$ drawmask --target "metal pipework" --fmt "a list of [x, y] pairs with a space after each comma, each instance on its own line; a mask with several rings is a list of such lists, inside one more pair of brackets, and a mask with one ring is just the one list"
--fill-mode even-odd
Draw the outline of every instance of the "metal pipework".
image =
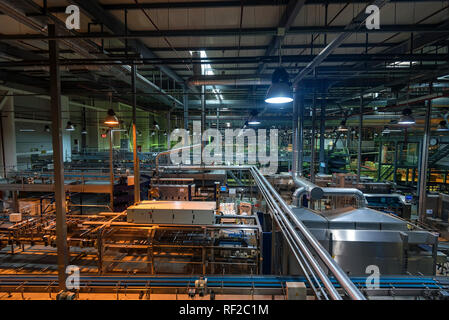
[[293, 194], [292, 200], [292, 204], [297, 206], [298, 207], [302, 206], [301, 205], [301, 199], [303, 195], [307, 193], [306, 188], [302, 187], [298, 187]]
[[189, 80], [188, 84], [190, 85], [197, 86], [202, 86], [209, 85], [207, 86], [224, 85], [238, 86], [257, 85], [269, 85], [271, 84], [271, 80], [267, 79], [226, 79], [214, 78], [211, 78], [207, 79], [201, 79]]
[[351, 281], [346, 274], [341, 268], [305, 226], [294, 214], [290, 207], [285, 202], [280, 195], [276, 192], [272, 186], [260, 172], [257, 168], [253, 168], [252, 173], [260, 176], [260, 178], [281, 206], [290, 219], [292, 220], [303, 236], [309, 243], [329, 270], [336, 278], [341, 285], [353, 300], [367, 300], [364, 296]]
[[[311, 200], [318, 200], [323, 198], [324, 194], [322, 188], [303, 178], [296, 175], [292, 174], [292, 177], [294, 182], [299, 188], [299, 189], [303, 188], [306, 190], [303, 192], [307, 192], [310, 196]], [[299, 190], [296, 190], [295, 193], [300, 192]]]
[[[255, 166], [169, 166], [162, 168], [178, 170], [249, 170], [255, 180], [260, 182], [261, 190], [267, 201], [271, 203], [275, 208], [280, 219], [291, 232], [291, 227], [296, 228], [311, 246], [316, 254], [337, 280], [352, 300], [367, 300], [357, 288], [324, 248], [299, 219], [294, 214], [290, 208], [267, 180]], [[288, 236], [293, 236], [296, 243], [303, 251], [298, 252], [305, 256], [312, 266], [316, 265], [316, 260], [309, 250], [301, 245], [301, 237], [295, 232], [296, 236], [289, 233]], [[333, 290], [332, 285], [327, 288], [332, 295]], [[320, 275], [318, 267], [315, 271]], [[293, 222], [289, 223], [289, 218]], [[339, 299], [339, 297], [334, 298]]]
[[355, 188], [322, 188], [324, 196], [351, 196], [356, 198], [357, 199], [358, 207], [366, 207], [367, 202], [363, 192]]
[[310, 200], [319, 200], [326, 196], [351, 196], [356, 198], [358, 203], [358, 207], [366, 207], [366, 199], [362, 191], [355, 188], [324, 188], [320, 187], [305, 179], [294, 175], [292, 175], [293, 180], [298, 187], [293, 194], [292, 203], [298, 207], [300, 207], [300, 200], [303, 195], [307, 193], [310, 195]]
[[[258, 172], [252, 168], [250, 171], [260, 190], [266, 199], [272, 210], [274, 217], [278, 224], [280, 226], [285, 228], [283, 232], [286, 239], [291, 246], [291, 248], [304, 272], [306, 276], [308, 276], [307, 271], [311, 272], [313, 269], [322, 282], [324, 286], [333, 300], [342, 300], [342, 298], [321, 267], [307, 248], [303, 240], [298, 235], [294, 227], [283, 213], [281, 208], [280, 208], [262, 180]], [[312, 281], [308, 278], [309, 283], [316, 293], [316, 291]], [[327, 299], [327, 295], [324, 291], [323, 293]], [[309, 270], [305, 269], [306, 265]]]

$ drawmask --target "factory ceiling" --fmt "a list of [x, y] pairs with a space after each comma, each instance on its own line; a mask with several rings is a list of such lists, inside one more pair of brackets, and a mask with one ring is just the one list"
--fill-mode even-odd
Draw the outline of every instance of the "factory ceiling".
[[[76, 100], [86, 98], [106, 99], [111, 93], [115, 101], [130, 102], [130, 64], [136, 64], [138, 69], [137, 87], [139, 94], [138, 103], [141, 108], [151, 110], [172, 110], [182, 113], [184, 92], [189, 94], [191, 112], [195, 114], [200, 107], [199, 84], [207, 85], [206, 96], [208, 110], [221, 109], [222, 114], [240, 114], [245, 109], [256, 109], [262, 113], [277, 115], [291, 112], [291, 104], [276, 110], [263, 103], [273, 70], [281, 63], [304, 96], [306, 107], [326, 103], [334, 116], [348, 116], [357, 114], [362, 94], [366, 113], [376, 114], [378, 108], [388, 107], [391, 112], [400, 112], [405, 104], [415, 109], [418, 115], [424, 111], [424, 105], [419, 98], [433, 93], [442, 98], [448, 95], [447, 87], [449, 76], [449, 1], [398, 0], [394, 1], [321, 1], [317, 0], [237, 1], [202, 1], [92, 0], [88, 1], [74, 0], [41, 1], [35, 0], [0, 0], [0, 53], [0, 83], [4, 86], [33, 89], [39, 93], [48, 88], [48, 44], [47, 23], [54, 23], [59, 27], [60, 59], [62, 74], [62, 92]], [[373, 2], [381, 7], [380, 28], [369, 30], [364, 26], [356, 25], [367, 4]], [[67, 5], [78, 5], [81, 11], [81, 30], [68, 31], [65, 27]], [[444, 114], [449, 106], [442, 103], [437, 114]], [[433, 83], [431, 92], [428, 83]]]

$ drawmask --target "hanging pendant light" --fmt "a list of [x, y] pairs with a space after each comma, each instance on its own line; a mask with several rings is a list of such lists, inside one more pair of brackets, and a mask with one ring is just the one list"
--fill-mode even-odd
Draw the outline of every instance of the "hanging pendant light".
[[347, 132], [348, 130], [348, 128], [346, 126], [346, 120], [342, 120], [338, 128], [337, 127], [337, 131], [342, 132]]
[[65, 130], [68, 131], [75, 131], [75, 126], [69, 121], [68, 120]]
[[293, 101], [293, 96], [289, 81], [289, 75], [287, 71], [282, 66], [282, 42], [279, 45], [279, 66], [274, 71], [272, 75], [272, 84], [268, 90], [266, 95], [265, 102], [272, 104], [279, 104], [288, 103]]
[[444, 132], [449, 131], [449, 128], [447, 122], [445, 120], [441, 120], [439, 124], [436, 131], [440, 132]]
[[268, 90], [266, 95], [265, 102], [272, 104], [277, 104], [288, 103], [293, 101], [293, 97], [291, 88], [289, 82], [289, 76], [286, 70], [282, 67], [278, 67], [273, 73], [272, 78], [272, 84]]
[[384, 134], [390, 134], [391, 132], [391, 131], [388, 126], [385, 126], [383, 132], [382, 130], [382, 134], [386, 135]]
[[247, 122], [247, 125], [252, 125], [252, 126], [261, 124], [261, 122], [257, 117], [257, 111], [253, 110], [252, 109], [251, 114]]
[[403, 110], [402, 115], [399, 120], [398, 123], [398, 124], [405, 125], [411, 125], [416, 123], [415, 119], [412, 115], [412, 110], [408, 108], [407, 108]]
[[113, 109], [109, 109], [108, 112], [108, 114], [104, 121], [105, 124], [109, 126], [114, 126], [119, 125], [119, 121]]

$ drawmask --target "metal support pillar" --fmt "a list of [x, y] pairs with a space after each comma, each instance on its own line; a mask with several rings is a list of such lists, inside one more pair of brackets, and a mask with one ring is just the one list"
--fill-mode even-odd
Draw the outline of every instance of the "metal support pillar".
[[109, 130], [109, 166], [110, 186], [110, 205], [111, 211], [114, 211], [114, 195], [113, 197], [114, 191], [114, 174], [113, 155], [113, 132], [111, 127]]
[[304, 151], [303, 153], [304, 145], [303, 141], [304, 133], [304, 98], [303, 94], [298, 94], [298, 98], [299, 108], [298, 107], [299, 116], [298, 149], [298, 155], [297, 172], [299, 176], [303, 176], [303, 167]]
[[311, 150], [310, 171], [310, 179], [313, 184], [315, 181], [315, 166], [316, 154], [315, 150], [316, 146], [316, 93], [313, 94], [312, 116], [312, 121], [311, 132], [312, 130], [311, 137]]
[[[362, 142], [363, 122], [363, 113], [364, 109], [363, 104], [363, 95], [361, 95], [360, 98], [359, 117], [358, 138], [357, 160], [357, 182], [360, 183], [361, 177], [361, 172], [362, 152]], [[348, 135], [350, 134], [348, 131]]]
[[399, 141], [395, 141], [395, 145], [394, 162], [394, 174], [393, 179], [396, 189], [397, 181], [397, 174], [398, 164], [399, 152], [399, 148], [403, 148], [399, 146], [401, 145], [397, 142]]
[[319, 171], [321, 174], [325, 174], [326, 170], [325, 155], [325, 132], [326, 128], [325, 124], [326, 114], [326, 96], [323, 92], [322, 101], [321, 99], [320, 120], [320, 141], [319, 162]]
[[[62, 137], [61, 89], [60, 72], [58, 60], [59, 58], [59, 48], [56, 40], [49, 40], [50, 80], [51, 112], [52, 122], [52, 140], [53, 154], [55, 189], [56, 221], [56, 235], [57, 251], [58, 273], [59, 290], [66, 290], [66, 269], [68, 262], [67, 230], [65, 204], [64, 173]], [[48, 33], [50, 37], [56, 37], [56, 27], [53, 23], [48, 26]]]
[[292, 169], [291, 167], [292, 173], [296, 174], [297, 173], [298, 165], [298, 149], [299, 131], [298, 124], [299, 126], [298, 115], [299, 97], [299, 93], [295, 92], [294, 100], [293, 105], [293, 111], [292, 132]]
[[171, 113], [172, 112], [168, 111], [167, 116], [167, 149], [170, 149], [171, 147], [170, 135], [171, 133]]
[[[201, 133], [205, 130], [206, 124], [206, 115], [205, 111], [206, 105], [205, 86], [203, 86], [205, 85], [201, 86]], [[201, 164], [203, 164], [203, 153], [204, 145], [202, 141], [201, 142]]]
[[378, 154], [378, 168], [377, 177], [377, 181], [380, 181], [381, 177], [382, 162], [382, 158], [383, 144], [381, 140], [380, 142]]
[[220, 118], [220, 111], [218, 106], [217, 108], [217, 111], [216, 112], [217, 114], [216, 127], [219, 132]]
[[[87, 149], [87, 136], [86, 134], [82, 134], [81, 137], [81, 151], [83, 154], [86, 153]], [[87, 130], [86, 125], [86, 109], [84, 106], [82, 109], [82, 126], [83, 126], [82, 130]]]
[[426, 100], [426, 111], [425, 126], [420, 158], [421, 164], [419, 174], [419, 200], [418, 207], [419, 221], [424, 222], [426, 218], [426, 208], [427, 186], [427, 178], [429, 146], [430, 144], [430, 135], [431, 125], [430, 121], [431, 117], [431, 112], [432, 104], [431, 100]]
[[183, 102], [184, 120], [184, 129], [187, 130], [189, 129], [188, 125], [189, 121], [188, 114], [189, 107], [188, 105], [189, 101], [188, 90], [184, 85], [183, 92]]
[[133, 154], [134, 176], [134, 203], [140, 203], [140, 169], [139, 158], [137, 152], [137, 131], [136, 126], [137, 112], [136, 81], [137, 69], [134, 63], [131, 70], [132, 90], [133, 94], [132, 103], [132, 117], [133, 117], [132, 121], [133, 125], [132, 124], [133, 134]]

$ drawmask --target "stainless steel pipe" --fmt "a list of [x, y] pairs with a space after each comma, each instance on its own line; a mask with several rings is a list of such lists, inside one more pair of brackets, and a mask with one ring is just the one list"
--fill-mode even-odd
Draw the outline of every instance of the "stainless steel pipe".
[[306, 239], [323, 262], [328, 268], [348, 294], [353, 300], [367, 300], [364, 296], [352, 282], [346, 274], [312, 234], [298, 218], [294, 214], [291, 209], [274, 189], [264, 176], [261, 175], [256, 167], [253, 172], [258, 175], [281, 206], [285, 212], [294, 223], [304, 237]]

